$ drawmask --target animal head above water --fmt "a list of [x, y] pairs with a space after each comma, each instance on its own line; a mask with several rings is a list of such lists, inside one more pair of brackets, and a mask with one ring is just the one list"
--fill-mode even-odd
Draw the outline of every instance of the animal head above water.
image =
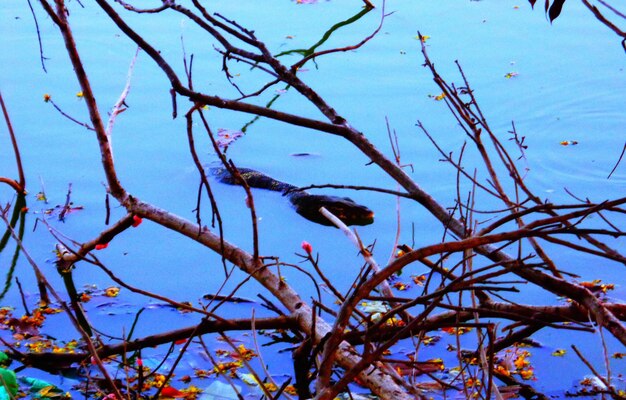
[[374, 219], [374, 212], [365, 206], [361, 205], [346, 197], [307, 194], [306, 196], [299, 197], [291, 199], [294, 205], [297, 213], [309, 220], [316, 223], [329, 226], [334, 226], [331, 222], [320, 213], [319, 209], [323, 207], [336, 216], [347, 225], [368, 225], [373, 223]]

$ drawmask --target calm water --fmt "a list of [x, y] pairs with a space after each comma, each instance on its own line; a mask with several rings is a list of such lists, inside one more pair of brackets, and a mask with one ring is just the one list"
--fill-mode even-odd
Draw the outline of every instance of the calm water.
[[[392, 11], [379, 35], [360, 50], [326, 57], [308, 65], [302, 77], [345, 117], [390, 156], [385, 117], [397, 132], [404, 163], [413, 164], [415, 180], [444, 204], [453, 205], [456, 178], [415, 125], [420, 120], [443, 148], [456, 153], [465, 139], [443, 104], [428, 97], [439, 93], [423, 63], [416, 31], [429, 36], [428, 50], [440, 73], [451, 81], [460, 81], [453, 60], [460, 61], [494, 130], [506, 139], [513, 120], [527, 144], [527, 182], [543, 197], [570, 201], [563, 188], [596, 202], [626, 194], [626, 164], [622, 164], [608, 181], [606, 177], [617, 161], [626, 138], [626, 58], [615, 35], [599, 23], [576, 0], [568, 1], [561, 17], [551, 26], [540, 10], [532, 11], [524, 1], [388, 1], [387, 11]], [[41, 224], [33, 233], [34, 219], [45, 209], [63, 203], [70, 182], [74, 204], [85, 207], [60, 223], [51, 218], [50, 225], [74, 240], [92, 239], [105, 225], [104, 193], [97, 145], [93, 134], [63, 118], [42, 98], [46, 92], [69, 114], [87, 122], [84, 104], [76, 95], [79, 90], [54, 24], [36, 6], [49, 73], [42, 72], [33, 21], [27, 5], [11, 2], [0, 6], [0, 89], [9, 108], [22, 151], [30, 195], [25, 246], [55, 284], [60, 285], [51, 261], [55, 241]], [[162, 74], [145, 55], [139, 55], [126, 112], [118, 118], [113, 137], [116, 162], [122, 183], [137, 196], [193, 220], [198, 178], [187, 149], [183, 118], [172, 120], [168, 86]], [[272, 176], [297, 185], [328, 182], [396, 187], [374, 167], [362, 168], [367, 159], [339, 138], [262, 119], [249, 126], [246, 136], [229, 148], [229, 156], [240, 165], [262, 170]], [[122, 280], [182, 301], [195, 301], [206, 293], [214, 293], [221, 284], [219, 259], [188, 241], [147, 222], [124, 234], [98, 255]], [[303, 221], [277, 193], [255, 192], [261, 238], [261, 252], [295, 264], [302, 240], [308, 240], [321, 255], [322, 267], [346, 289], [362, 263], [341, 233]], [[215, 9], [255, 31], [275, 53], [315, 43], [331, 25], [357, 14], [359, 1], [329, 1], [306, 6], [278, 0], [262, 2], [216, 2]], [[113, 105], [123, 87], [134, 48], [92, 4], [81, 10], [73, 1], [71, 22], [102, 111]], [[177, 70], [182, 71], [181, 35], [187, 54], [194, 54], [195, 87], [234, 98], [237, 94], [219, 72], [221, 60], [205, 37], [175, 14], [147, 18], [131, 17], [132, 24], [155, 41]], [[383, 264], [391, 253], [396, 227], [394, 198], [359, 191], [348, 195], [376, 211], [376, 223], [357, 229], [366, 243], [376, 242], [378, 261]], [[217, 186], [228, 240], [251, 249], [250, 226], [241, 188]], [[118, 336], [143, 302], [126, 291], [113, 311], [92, 302], [90, 316]], [[412, 242], [411, 223], [415, 223], [416, 245], [439, 240], [428, 235], [439, 225], [418, 206], [402, 202], [402, 242]], [[567, 261], [585, 279], [599, 278], [619, 284], [611, 296], [626, 300], [626, 276], [619, 266], [581, 259]], [[377, 27], [381, 10], [374, 10], [330, 39], [327, 46], [353, 45]], [[561, 390], [586, 373], [579, 369], [539, 369], [539, 382]], [[178, 320], [184, 326], [196, 320], [171, 311], [165, 324], [162, 309], [150, 310], [138, 334], [154, 333]], [[240, 129], [253, 117], [215, 109], [207, 113], [214, 128]], [[276, 108], [319, 118], [318, 114], [293, 92], [285, 92], [275, 104]], [[17, 176], [4, 126], [0, 132], [0, 176]], [[111, 285], [101, 272], [82, 264], [74, 275], [79, 284]], [[243, 66], [233, 65], [237, 83], [252, 90], [260, 77]], [[22, 257], [16, 272], [29, 295], [34, 295], [32, 272]], [[554, 302], [553, 295], [530, 288], [523, 301], [533, 303]], [[554, 334], [539, 335], [549, 349], [570, 346]], [[198, 141], [204, 163], [216, 161], [206, 141]], [[11, 202], [14, 195], [5, 187], [0, 187], [0, 203]], [[13, 287], [2, 304], [15, 304], [20, 295]], [[43, 185], [49, 201], [47, 205], [33, 198]], [[302, 282], [301, 274], [288, 270], [283, 272], [290, 282]], [[251, 282], [246, 288], [247, 297], [254, 297], [259, 289]], [[0, 254], [0, 267], [7, 268], [11, 254]], [[315, 292], [309, 286], [300, 289], [306, 299]], [[263, 105], [275, 94], [271, 91], [257, 101]], [[184, 114], [187, 104], [179, 98], [179, 114]], [[560, 141], [578, 141], [576, 146], [561, 146]], [[286, 56], [285, 62], [296, 62], [296, 56]], [[293, 157], [302, 152], [314, 154], [309, 157]], [[517, 73], [515, 78], [505, 79], [506, 73]], [[205, 208], [204, 218], [208, 224], [210, 212]], [[414, 267], [410, 274], [426, 272]], [[625, 363], [613, 367], [626, 371]]]

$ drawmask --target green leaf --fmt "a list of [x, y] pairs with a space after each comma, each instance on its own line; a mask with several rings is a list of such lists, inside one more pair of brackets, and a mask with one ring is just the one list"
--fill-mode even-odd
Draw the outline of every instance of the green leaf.
[[25, 385], [29, 386], [29, 390], [31, 394], [31, 398], [35, 399], [50, 398], [58, 398], [64, 395], [63, 391], [52, 384], [46, 381], [39, 379], [27, 377], [20, 377], [19, 381]]
[[7, 355], [6, 353], [2, 352], [0, 352], [0, 366], [5, 367], [11, 364], [11, 360]]
[[0, 367], [0, 379], [2, 384], [6, 390], [11, 396], [15, 396], [18, 391], [17, 379], [15, 374], [12, 370], [8, 370]]

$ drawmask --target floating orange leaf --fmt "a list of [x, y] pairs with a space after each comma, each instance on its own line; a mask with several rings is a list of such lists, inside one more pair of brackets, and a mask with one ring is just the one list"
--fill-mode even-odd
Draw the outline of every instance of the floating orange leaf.
[[412, 276], [412, 279], [414, 283], [419, 285], [422, 286], [427, 279], [426, 273], [418, 276]]
[[534, 375], [534, 371], [531, 369], [526, 369], [521, 371], [520, 370], [520, 375], [524, 380], [528, 380], [532, 379]]
[[241, 359], [246, 360], [248, 361], [257, 356], [257, 355], [253, 350], [246, 348], [244, 344], [241, 344], [237, 347], [236, 352], [231, 353], [231, 356], [236, 359]]
[[404, 291], [408, 289], [409, 286], [402, 282], [395, 282], [393, 285], [394, 288], [400, 291]]

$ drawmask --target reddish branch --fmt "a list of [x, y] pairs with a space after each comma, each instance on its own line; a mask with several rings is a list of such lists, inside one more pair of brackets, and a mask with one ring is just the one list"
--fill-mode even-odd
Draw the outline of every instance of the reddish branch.
[[22, 165], [21, 158], [17, 141], [4, 100], [0, 92], [0, 103], [9, 134], [11, 141], [16, 161], [18, 171], [19, 181], [16, 181], [10, 178], [0, 177], [0, 182], [5, 183], [12, 187], [17, 193], [21, 194], [25, 194], [26, 182]]
[[59, 255], [58, 266], [63, 269], [67, 269], [72, 265], [83, 258], [91, 251], [95, 249], [97, 245], [106, 245], [111, 241], [119, 234], [134, 225], [136, 222], [132, 214], [127, 214], [115, 224], [103, 231], [95, 238], [87, 242], [83, 243], [79, 249], [75, 251], [70, 250], [64, 246], [58, 249]]

